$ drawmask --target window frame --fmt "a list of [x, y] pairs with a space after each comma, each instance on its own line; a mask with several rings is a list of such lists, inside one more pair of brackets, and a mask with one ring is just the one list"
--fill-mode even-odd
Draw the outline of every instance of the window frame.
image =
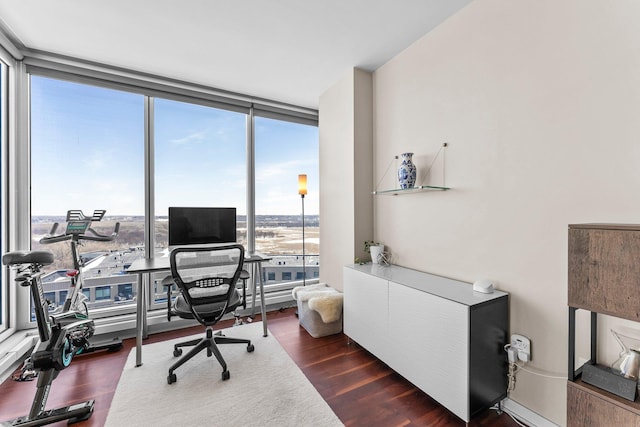
[[[0, 111], [0, 146], [1, 153], [0, 158], [2, 163], [0, 183], [0, 240], [4, 254], [16, 246], [22, 235], [24, 239], [24, 223], [19, 220], [21, 202], [26, 200], [26, 195], [9, 184], [18, 182], [20, 177], [24, 177], [26, 172], [14, 166], [18, 163], [19, 153], [26, 149], [18, 143], [27, 117], [18, 113], [26, 111], [20, 89], [24, 86], [24, 69], [22, 64], [14, 58], [19, 56], [17, 50], [7, 51], [4, 43], [0, 42], [0, 61], [4, 70], [2, 74], [0, 96], [2, 104]], [[0, 292], [2, 292], [3, 318], [0, 327], [0, 343], [12, 336], [20, 327], [19, 307], [26, 308], [24, 316], [28, 316], [28, 301], [18, 292], [19, 286], [14, 282], [10, 269], [4, 265], [0, 265], [1, 276]]]
[[[32, 75], [40, 76], [139, 94], [145, 96], [145, 126], [144, 156], [145, 202], [145, 256], [149, 258], [153, 257], [153, 241], [155, 237], [154, 221], [155, 217], [154, 204], [155, 191], [154, 184], [154, 135], [153, 105], [155, 97], [239, 112], [247, 112], [247, 246], [249, 251], [255, 248], [255, 164], [253, 156], [255, 145], [253, 118], [257, 116], [316, 126], [318, 125], [318, 114], [316, 110], [253, 98], [208, 87], [188, 84], [146, 75], [140, 75], [93, 64], [72, 65], [40, 58], [25, 58], [22, 70], [22, 78], [25, 82], [23, 89], [19, 94], [25, 105], [23, 109], [25, 119], [23, 125], [25, 149], [17, 154], [15, 163], [23, 167], [24, 177], [18, 177], [19, 188], [26, 190], [30, 188], [30, 135], [28, 135], [31, 92], [28, 84]], [[23, 225], [18, 242], [10, 247], [30, 247], [30, 231], [31, 217], [29, 195], [25, 200], [20, 200], [16, 203], [19, 214], [15, 216]], [[92, 318], [108, 317], [129, 312], [135, 312], [135, 306], [126, 307], [121, 305], [92, 311]], [[21, 318], [20, 323], [33, 328], [33, 323], [29, 322], [27, 310], [22, 310], [12, 303]], [[154, 304], [149, 291], [149, 309], [164, 308], [164, 304]]]
[[104, 286], [99, 286], [94, 289], [96, 302], [98, 301], [111, 300], [112, 297], [111, 292], [111, 286], [109, 285], [102, 285]]
[[[9, 112], [8, 91], [9, 87], [8, 82], [8, 74], [9, 68], [0, 55], [0, 161], [2, 165], [2, 172], [0, 176], [0, 224], [0, 240], [3, 253], [6, 249], [6, 230], [5, 226], [6, 208], [5, 198], [7, 178], [6, 156], [8, 145], [8, 139], [9, 133], [8, 126], [9, 122], [8, 117]], [[9, 276], [6, 272], [6, 268], [2, 265], [2, 273], [0, 277], [0, 334], [9, 328], [10, 299], [9, 286]]]

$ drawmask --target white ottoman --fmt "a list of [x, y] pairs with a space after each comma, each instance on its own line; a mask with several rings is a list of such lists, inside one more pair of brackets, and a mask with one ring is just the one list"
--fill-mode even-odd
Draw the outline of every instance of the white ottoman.
[[292, 295], [297, 301], [299, 323], [312, 337], [316, 338], [339, 333], [342, 331], [342, 318], [343, 294], [335, 289], [325, 284], [318, 284], [316, 285], [303, 286], [295, 287], [292, 291]]

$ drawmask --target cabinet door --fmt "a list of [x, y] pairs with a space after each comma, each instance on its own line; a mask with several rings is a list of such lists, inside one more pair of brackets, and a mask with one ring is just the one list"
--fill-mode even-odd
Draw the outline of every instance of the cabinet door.
[[383, 279], [345, 267], [343, 278], [343, 289], [344, 306], [343, 310], [344, 333], [377, 357], [386, 363], [388, 359], [389, 347], [385, 339], [388, 328], [388, 281]]
[[570, 306], [624, 318], [635, 321], [640, 321], [640, 293], [637, 286], [640, 281], [640, 262], [638, 258], [640, 251], [640, 231], [626, 230], [588, 229], [569, 229], [568, 302]]
[[621, 407], [611, 403], [600, 397], [584, 390], [577, 388], [574, 384], [568, 383], [567, 390], [567, 427], [609, 427], [613, 426], [640, 427], [640, 417], [632, 412]]
[[469, 311], [468, 306], [413, 289], [393, 282], [389, 282], [389, 326], [395, 358], [389, 365], [414, 384], [465, 421], [469, 421]]

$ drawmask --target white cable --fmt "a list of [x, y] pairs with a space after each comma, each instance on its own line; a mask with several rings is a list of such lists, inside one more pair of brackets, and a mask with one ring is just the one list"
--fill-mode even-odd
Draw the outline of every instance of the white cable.
[[519, 426], [524, 427], [528, 427], [528, 426], [520, 422], [510, 411], [504, 410], [503, 410], [506, 414], [510, 416]]
[[556, 375], [546, 374], [544, 374], [540, 372], [536, 372], [526, 368], [523, 364], [515, 364], [518, 366], [518, 370], [522, 370], [530, 373], [536, 375], [547, 378], [558, 379], [566, 380], [568, 376], [560, 376], [560, 374]]
[[496, 410], [499, 414], [499, 412], [503, 412], [510, 416], [513, 420], [515, 422], [520, 426], [523, 427], [528, 427], [528, 426], [519, 421], [515, 415], [513, 414], [508, 410], [502, 407], [499, 407], [497, 404], [490, 408], [494, 410]]
[[[546, 374], [541, 372], [537, 372], [532, 370], [525, 367], [526, 362], [520, 364], [518, 363], [514, 363], [517, 369], [510, 374], [514, 375], [520, 370], [522, 370], [532, 374], [547, 378], [555, 379], [559, 379], [566, 380], [568, 376], [558, 373], [554, 373]], [[510, 355], [511, 344], [506, 344], [503, 349]]]

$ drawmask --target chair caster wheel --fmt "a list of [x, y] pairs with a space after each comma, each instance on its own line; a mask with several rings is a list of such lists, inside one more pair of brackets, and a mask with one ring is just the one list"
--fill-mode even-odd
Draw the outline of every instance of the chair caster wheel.
[[247, 347], [247, 352], [251, 353], [252, 352], [253, 352], [255, 348], [253, 344], [249, 344]]
[[222, 372], [222, 376], [221, 376], [223, 381], [230, 379], [230, 371], [228, 370], [226, 370]]
[[173, 352], [174, 357], [179, 357], [183, 352], [181, 348], [175, 348]]
[[176, 382], [177, 381], [177, 377], [176, 374], [173, 373], [168, 375], [167, 380], [168, 384], [171, 384]]

